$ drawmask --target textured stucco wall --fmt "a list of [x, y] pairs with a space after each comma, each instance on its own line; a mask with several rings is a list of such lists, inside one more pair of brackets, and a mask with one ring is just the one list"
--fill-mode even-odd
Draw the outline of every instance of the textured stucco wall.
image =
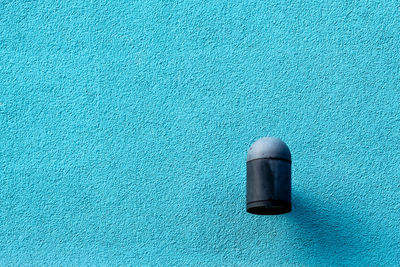
[[[392, 266], [400, 264], [400, 5], [398, 1], [238, 1], [147, 1], [104, 2], [90, 1], [0, 1], [0, 265], [78, 265], [221, 265], [381, 265]], [[256, 216], [245, 213], [245, 162], [247, 149], [254, 140], [265, 135], [279, 136], [290, 146], [293, 156], [293, 212], [282, 216]]]

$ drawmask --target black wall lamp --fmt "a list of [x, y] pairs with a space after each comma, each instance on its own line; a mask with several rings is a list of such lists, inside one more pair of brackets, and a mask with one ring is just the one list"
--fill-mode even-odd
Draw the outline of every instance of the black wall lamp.
[[247, 158], [247, 203], [246, 210], [250, 213], [260, 215], [275, 215], [287, 213], [291, 211], [291, 154], [287, 145], [280, 139], [272, 137], [264, 137], [253, 143], [248, 151]]

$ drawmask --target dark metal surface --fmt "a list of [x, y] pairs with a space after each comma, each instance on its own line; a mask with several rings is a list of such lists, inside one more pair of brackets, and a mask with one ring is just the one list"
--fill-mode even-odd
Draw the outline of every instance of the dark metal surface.
[[[268, 157], [268, 153], [263, 153], [264, 158], [251, 160], [247, 162], [247, 205], [246, 209], [250, 213], [261, 215], [273, 215], [286, 213], [291, 211], [291, 161], [286, 158], [284, 159]], [[263, 146], [268, 148], [272, 151], [277, 151], [270, 148], [270, 146], [263, 144]], [[286, 145], [284, 146], [278, 144], [280, 148], [288, 149]]]

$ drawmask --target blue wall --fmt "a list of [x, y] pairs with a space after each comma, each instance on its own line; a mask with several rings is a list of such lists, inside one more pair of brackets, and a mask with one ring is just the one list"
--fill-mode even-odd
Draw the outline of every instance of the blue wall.
[[[366, 1], [359, 3], [348, 1], [198, 1], [149, 1], [124, 2], [66, 1], [62, 4], [50, 1], [0, 1], [0, 265], [31, 264], [70, 265], [217, 265], [400, 265], [400, 5], [398, 1]], [[290, 146], [293, 156], [293, 212], [282, 216], [256, 216], [245, 213], [246, 152], [251, 143], [260, 137], [269, 135], [280, 137]]]

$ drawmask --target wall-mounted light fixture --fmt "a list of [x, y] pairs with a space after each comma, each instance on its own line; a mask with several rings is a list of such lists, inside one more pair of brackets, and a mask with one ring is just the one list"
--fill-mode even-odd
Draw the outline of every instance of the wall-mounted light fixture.
[[287, 213], [291, 211], [291, 154], [287, 145], [280, 139], [272, 137], [264, 137], [253, 143], [248, 151], [247, 158], [247, 212], [259, 215], [275, 215]]

